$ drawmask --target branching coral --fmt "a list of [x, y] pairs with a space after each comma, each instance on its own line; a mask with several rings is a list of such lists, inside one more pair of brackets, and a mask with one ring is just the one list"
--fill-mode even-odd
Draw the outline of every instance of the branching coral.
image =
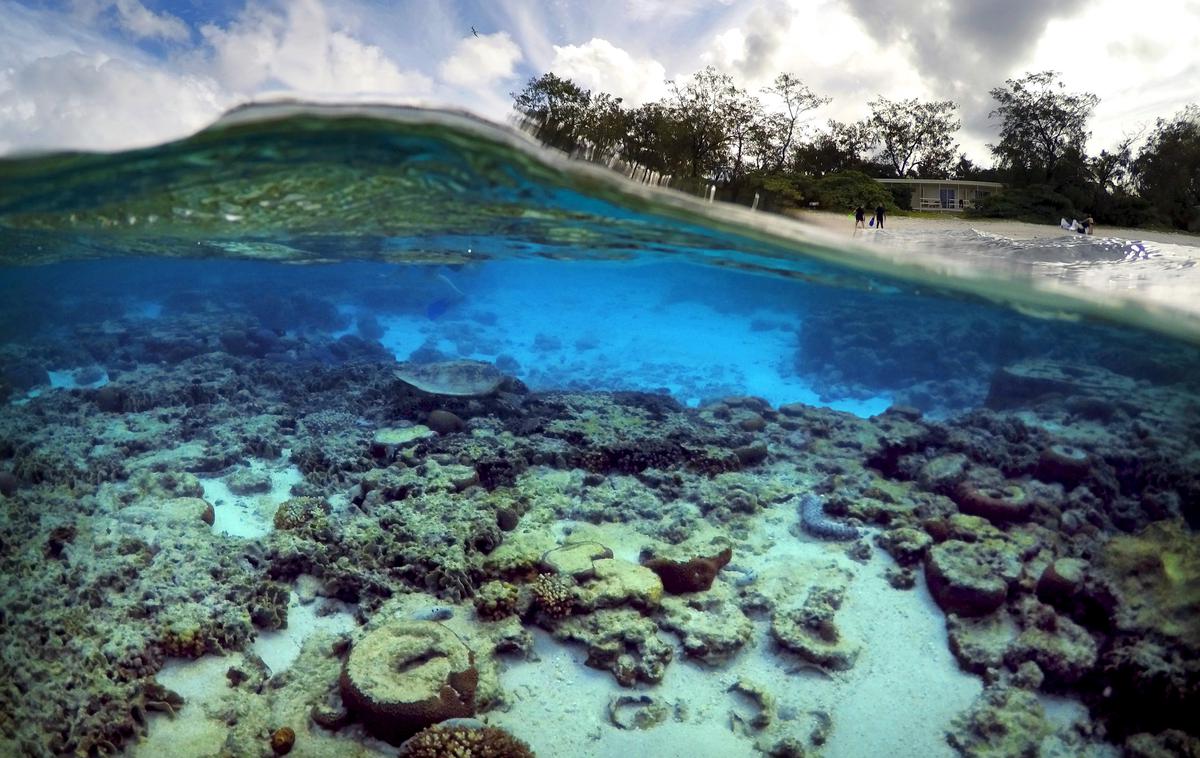
[[530, 585], [536, 605], [543, 610], [550, 616], [556, 618], [563, 618], [571, 614], [575, 606], [574, 582], [567, 577], [561, 575], [544, 573], [539, 575]]

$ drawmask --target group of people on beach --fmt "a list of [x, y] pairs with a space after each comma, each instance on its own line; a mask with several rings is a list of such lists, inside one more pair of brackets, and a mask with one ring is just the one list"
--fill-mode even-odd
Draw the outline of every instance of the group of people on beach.
[[[884, 227], [886, 209], [883, 204], [879, 204], [875, 209], [875, 213], [874, 218], [870, 221], [870, 226], [880, 229]], [[861, 204], [855, 210], [855, 229], [862, 228], [867, 228], [866, 215], [866, 211]]]

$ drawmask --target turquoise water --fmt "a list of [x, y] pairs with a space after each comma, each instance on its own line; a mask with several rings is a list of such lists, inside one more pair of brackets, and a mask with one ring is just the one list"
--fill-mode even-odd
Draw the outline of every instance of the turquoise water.
[[[977, 232], [886, 231], [853, 241], [785, 220], [656, 191], [536, 148], [520, 135], [463, 116], [415, 111], [278, 108], [244, 111], [186, 141], [126, 154], [35, 156], [0, 163], [0, 550], [5, 574], [0, 744], [6, 754], [257, 754], [279, 726], [295, 730], [295, 755], [374, 754], [444, 717], [472, 714], [526, 742], [539, 755], [757, 755], [796, 746], [830, 755], [1054, 752], [1102, 755], [1194, 725], [1187, 717], [1200, 686], [1200, 547], [1198, 277], [1186, 247], [1079, 235], [1025, 242]], [[377, 714], [351, 673], [382, 633], [420, 640], [428, 625], [454, 633], [417, 657], [419, 668], [459, 643], [472, 650], [470, 707], [425, 720]], [[711, 567], [708, 586], [673, 586], [670, 560]], [[873, 725], [860, 722], [911, 684], [912, 709]], [[822, 518], [853, 527], [857, 538], [824, 541]], [[550, 556], [600, 546], [574, 568]], [[570, 597], [560, 613], [538, 576]], [[409, 666], [376, 661], [406, 686]], [[1007, 737], [981, 727], [988, 719], [1011, 723]]]

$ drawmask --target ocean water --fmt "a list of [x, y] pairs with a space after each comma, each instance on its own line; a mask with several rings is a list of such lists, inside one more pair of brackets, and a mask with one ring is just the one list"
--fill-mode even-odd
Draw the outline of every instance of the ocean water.
[[510, 131], [459, 113], [289, 105], [244, 109], [186, 141], [123, 154], [31, 156], [0, 161], [0, 691], [0, 753], [4, 755], [396, 755], [443, 755], [449, 740], [514, 756], [967, 755], [1151, 755], [1196, 750], [1200, 673], [1200, 287], [1195, 248], [1078, 234], [1028, 242], [981, 232], [875, 231], [854, 238], [641, 186], [609, 168], [571, 162]]

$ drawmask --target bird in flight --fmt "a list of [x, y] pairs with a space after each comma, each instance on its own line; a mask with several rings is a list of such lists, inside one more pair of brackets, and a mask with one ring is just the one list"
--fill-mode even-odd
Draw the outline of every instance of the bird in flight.
[[472, 26], [471, 29], [472, 34], [476, 37], [479, 37], [479, 33], [476, 30], [474, 26]]

